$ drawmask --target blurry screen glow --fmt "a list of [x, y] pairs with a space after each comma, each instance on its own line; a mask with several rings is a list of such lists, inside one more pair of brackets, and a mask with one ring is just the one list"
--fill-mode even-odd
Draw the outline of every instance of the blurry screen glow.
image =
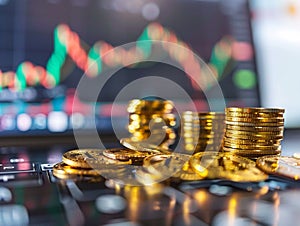
[[28, 131], [31, 127], [32, 123], [32, 119], [31, 118], [28, 114], [24, 113], [23, 113], [19, 115], [18, 114], [17, 121], [17, 126], [20, 131]]
[[260, 90], [262, 107], [281, 107], [286, 109], [285, 118], [285, 126], [289, 128], [292, 127], [300, 127], [300, 119], [299, 115], [300, 109], [300, 101], [299, 103], [300, 89], [299, 62], [300, 56], [300, 2], [296, 0], [292, 0], [288, 1], [284, 0], [254, 0], [250, 2], [253, 13], [253, 26], [254, 40], [256, 47], [256, 52], [258, 68], [260, 75]]
[[[28, 0], [24, 1], [12, 0], [0, 0], [0, 24], [0, 136], [28, 134], [72, 133], [72, 128], [87, 132], [96, 124], [98, 129], [106, 133], [113, 132], [110, 125], [111, 105], [120, 90], [131, 82], [145, 76], [154, 75], [167, 78], [174, 81], [185, 89], [200, 110], [208, 111], [204, 90], [213, 93], [218, 82], [222, 89], [228, 106], [255, 106], [259, 105], [256, 78], [256, 71], [250, 27], [250, 18], [247, 0], [208, 1], [190, 0], [165, 0], [161, 1], [147, 0], [65, 0]], [[181, 70], [169, 65], [150, 62], [127, 66], [129, 61], [136, 60], [146, 61], [156, 53], [151, 40], [173, 43], [193, 51], [204, 60], [215, 76], [216, 80], [203, 79], [201, 67], [194, 57], [178, 48], [169, 48], [165, 45], [162, 46], [162, 57], [167, 57], [185, 70]], [[87, 86], [89, 90], [98, 89], [94, 81], [116, 67], [123, 67], [107, 83], [98, 97], [95, 109], [91, 92], [75, 92], [78, 83], [83, 76], [88, 76]], [[121, 109], [114, 117], [127, 117], [126, 106], [128, 100], [124, 97], [119, 103]], [[132, 48], [113, 48], [136, 41], [149, 41], [147, 45], [138, 44]], [[190, 79], [189, 74], [195, 74], [195, 80], [206, 82], [202, 90], [193, 79]], [[150, 83], [146, 89], [155, 92], [159, 89], [159, 85]], [[28, 114], [26, 123], [21, 123], [23, 115], [17, 124], [18, 114]], [[287, 9], [291, 15], [297, 15], [297, 7], [291, 6]], [[182, 108], [189, 109], [190, 103], [183, 103]], [[173, 100], [181, 102], [181, 98], [175, 95]], [[95, 115], [95, 121], [91, 116]]]
[[48, 116], [48, 129], [52, 132], [62, 132], [66, 130], [68, 126], [68, 118], [66, 114], [67, 113], [61, 112], [50, 112]]

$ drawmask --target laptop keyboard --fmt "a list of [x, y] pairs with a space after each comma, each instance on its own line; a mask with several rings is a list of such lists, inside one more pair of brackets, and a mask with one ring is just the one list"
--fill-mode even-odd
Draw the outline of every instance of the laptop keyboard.
[[[71, 180], [61, 180], [54, 177], [52, 173], [52, 168], [56, 161], [60, 162], [59, 156], [70, 148], [55, 149], [42, 153], [25, 151], [11, 157], [5, 153], [2, 157], [0, 172], [0, 225], [16, 226], [21, 225], [37, 225], [41, 226], [68, 225], [72, 226], [85, 225], [131, 226], [142, 225], [166, 225], [170, 226], [197, 225], [203, 226], [210, 225], [230, 225], [231, 220], [244, 223], [238, 225], [249, 225], [249, 221], [253, 225], [275, 225], [268, 219], [261, 218], [260, 214], [256, 212], [255, 206], [262, 205], [266, 206], [264, 210], [278, 208], [279, 215], [290, 214], [283, 208], [278, 207], [278, 200], [294, 204], [285, 206], [290, 213], [300, 209], [300, 203], [293, 200], [300, 195], [299, 183], [290, 182], [279, 178], [271, 178], [263, 183], [234, 183], [222, 180], [205, 180], [201, 181], [173, 183], [167, 181], [153, 186], [139, 187], [125, 186], [113, 180], [108, 180], [102, 177]], [[294, 215], [285, 221], [287, 225], [293, 221], [300, 222], [299, 216]], [[42, 161], [37, 161], [38, 157]], [[235, 214], [231, 215], [233, 210]]]

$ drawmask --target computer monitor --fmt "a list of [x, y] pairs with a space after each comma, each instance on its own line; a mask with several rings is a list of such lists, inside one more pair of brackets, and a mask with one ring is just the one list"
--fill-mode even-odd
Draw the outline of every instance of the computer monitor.
[[300, 56], [300, 33], [299, 29], [300, 21], [300, 6], [299, 1], [295, 0], [288, 1], [280, 0], [254, 0], [250, 2], [252, 14], [252, 21], [254, 42], [256, 51], [258, 71], [260, 75], [259, 78], [261, 102], [263, 107], [280, 107], [286, 109], [285, 116], [285, 128], [300, 128], [300, 119], [299, 115], [300, 109], [299, 95], [300, 89], [299, 90], [300, 78], [298, 75], [299, 70], [298, 68]]
[[[146, 62], [120, 69], [109, 80], [99, 95], [96, 106], [93, 110], [89, 108], [91, 99], [88, 92], [76, 93], [76, 87], [83, 76], [87, 76], [88, 60], [98, 65], [97, 72], [90, 77], [101, 76], [101, 67], [114, 68], [122, 52], [118, 52], [108, 61], [101, 59], [102, 53], [118, 46], [137, 41], [149, 40], [148, 31], [152, 29], [159, 31], [168, 38], [161, 41], [177, 43], [193, 51], [205, 62], [218, 82], [211, 85], [210, 90], [220, 85], [227, 106], [259, 106], [258, 82], [252, 41], [248, 2], [244, 0], [99, 0], [41, 0], [1, 0], [0, 5], [0, 95], [0, 136], [71, 134], [73, 130], [88, 131], [95, 122], [99, 131], [111, 133], [111, 104], [124, 86], [137, 79], [151, 75], [159, 76], [170, 79], [178, 84], [188, 93], [192, 100], [205, 103], [206, 99], [202, 89], [196, 89], [186, 72], [165, 64], [156, 62]], [[162, 89], [158, 84], [152, 83], [146, 89]], [[199, 105], [197, 110], [209, 111], [207, 104]], [[126, 121], [126, 112], [121, 112], [118, 116]], [[126, 105], [126, 100], [119, 105]], [[90, 86], [94, 85], [91, 78]], [[136, 98], [143, 98], [142, 94]]]

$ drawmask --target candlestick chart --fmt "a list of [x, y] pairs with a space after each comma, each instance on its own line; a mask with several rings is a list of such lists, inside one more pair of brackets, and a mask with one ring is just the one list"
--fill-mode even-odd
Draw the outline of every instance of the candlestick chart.
[[[100, 76], [104, 65], [112, 68], [118, 66], [122, 65], [126, 66], [131, 60], [142, 61], [147, 59], [151, 54], [151, 40], [175, 43], [183, 47], [190, 49], [189, 44], [183, 41], [173, 32], [157, 23], [152, 23], [148, 25], [137, 39], [139, 41], [149, 41], [142, 45], [137, 44], [134, 48], [128, 49], [120, 48], [114, 49], [114, 47], [107, 42], [101, 40], [95, 43], [87, 50], [83, 47], [81, 37], [66, 24], [59, 24], [54, 31], [54, 49], [45, 66], [35, 65], [33, 62], [25, 61], [20, 64], [15, 71], [0, 71], [0, 89], [8, 88], [17, 91], [21, 91], [29, 87], [40, 86], [50, 89], [58, 85], [62, 82], [61, 77], [61, 71], [68, 57], [72, 60], [76, 67], [82, 70], [86, 75], [91, 77]], [[252, 52], [251, 47], [248, 43], [238, 42], [229, 36], [225, 36], [216, 43], [212, 50], [209, 66], [211, 68], [217, 79], [220, 79], [230, 59], [243, 60], [248, 60], [251, 56]], [[192, 71], [199, 71], [200, 76], [201, 67], [192, 54], [184, 54], [180, 48], [165, 48], [164, 50], [171, 58], [179, 63], [184, 69], [187, 74]], [[106, 55], [108, 52], [112, 53]]]

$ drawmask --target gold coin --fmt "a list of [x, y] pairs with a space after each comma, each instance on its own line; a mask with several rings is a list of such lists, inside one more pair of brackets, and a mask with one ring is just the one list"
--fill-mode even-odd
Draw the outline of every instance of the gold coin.
[[263, 126], [265, 127], [255, 126], [240, 126], [230, 125], [226, 125], [226, 130], [242, 131], [257, 132], [279, 132], [284, 131], [284, 127], [283, 126], [275, 127], [271, 127]]
[[226, 116], [226, 121], [234, 122], [238, 122], [253, 123], [284, 123], [284, 119], [282, 118], [276, 117], [278, 118], [269, 118], [255, 117], [251, 118], [233, 117]]
[[256, 140], [268, 140], [266, 139], [275, 140], [282, 140], [283, 138], [283, 136], [269, 135], [268, 136], [264, 135], [254, 134], [250, 135], [242, 134], [237, 134], [226, 132], [224, 138], [225, 136], [225, 140], [228, 136], [228, 138], [237, 139], [243, 139], [255, 141]]
[[284, 113], [285, 111], [285, 109], [279, 108], [265, 108], [253, 107], [247, 108], [233, 107], [229, 107], [225, 109], [226, 114], [228, 112], [233, 112], [250, 113]]
[[254, 144], [235, 144], [228, 142], [227, 143], [225, 139], [224, 146], [225, 147], [238, 149], [249, 150], [249, 149], [251, 150], [255, 149], [264, 150], [277, 150], [281, 149], [281, 145], [261, 145], [253, 143]]
[[193, 155], [190, 159], [190, 164], [193, 169], [201, 176], [205, 176], [209, 178], [216, 178], [227, 179], [232, 181], [241, 182], [256, 182], [266, 180], [268, 176], [261, 171], [255, 166], [255, 162], [247, 158], [243, 158], [243, 157], [228, 153], [212, 152], [200, 152]]
[[161, 118], [169, 120], [176, 120], [176, 115], [172, 113], [165, 113], [163, 114], [159, 113], [143, 114], [134, 113], [130, 113], [129, 115], [129, 119], [132, 120], [149, 120], [157, 118]]
[[226, 125], [242, 126], [253, 127], [280, 127], [284, 126], [284, 122], [271, 123], [265, 122], [237, 122], [229, 121], [225, 120]]
[[273, 155], [280, 156], [281, 154], [281, 153], [279, 150], [278, 152], [264, 153], [245, 153], [239, 152], [241, 153], [229, 152], [225, 152], [227, 153], [231, 153], [247, 158], [254, 160], [255, 158], [255, 160], [260, 157], [264, 156], [268, 156], [272, 155], [273, 157]]
[[179, 176], [181, 180], [189, 181], [193, 181], [202, 180], [205, 178], [202, 177], [194, 171], [191, 167], [189, 163], [189, 161], [187, 161], [182, 167], [181, 171], [180, 172], [180, 176]]
[[281, 143], [281, 141], [279, 140], [258, 140], [252, 141], [254, 140], [238, 139], [230, 138], [226, 137], [225, 140], [227, 142], [233, 144], [243, 144], [245, 145], [250, 144], [267, 145], [280, 145]]
[[90, 163], [91, 162], [95, 161], [95, 159], [94, 157], [102, 154], [100, 150], [96, 149], [79, 149], [77, 150], [70, 150], [63, 154], [62, 159], [62, 160], [64, 163], [73, 167], [87, 168], [91, 168]]
[[271, 174], [275, 174], [286, 177], [291, 178], [295, 180], [299, 180], [300, 178], [300, 160], [292, 157], [284, 156], [264, 156], [259, 158], [258, 158], [256, 162], [258, 167], [265, 172]]
[[138, 121], [133, 121], [129, 122], [128, 127], [128, 129], [141, 129], [145, 130], [156, 129], [161, 129], [165, 127], [165, 126], [172, 127], [176, 125], [176, 124], [175, 120], [174, 123], [166, 122], [156, 122], [154, 119], [153, 121], [144, 123], [136, 122]]
[[153, 174], [165, 176], [169, 175], [171, 176], [175, 174], [180, 171], [185, 163], [189, 160], [190, 156], [190, 155], [175, 153], [171, 153], [173, 154], [164, 154], [152, 155], [145, 158], [144, 157], [143, 165], [147, 170], [149, 172]]
[[71, 174], [83, 176], [100, 176], [98, 172], [96, 170], [92, 169], [77, 168], [69, 166], [65, 164], [63, 166], [65, 172], [68, 172], [66, 173]]
[[265, 155], [276, 154], [281, 153], [281, 148], [268, 150], [264, 149], [247, 149], [235, 148], [223, 146], [222, 149], [223, 151], [228, 152], [234, 153], [239, 155], [240, 154], [267, 154]]
[[195, 112], [187, 111], [182, 113], [182, 119], [186, 120], [190, 120], [189, 121], [194, 119], [196, 120], [201, 119], [205, 120], [206, 119], [224, 119], [225, 117], [225, 113], [223, 112]]
[[161, 100], [145, 100], [133, 99], [135, 100], [131, 100], [128, 105], [127, 110], [130, 113], [142, 113], [146, 112], [146, 113], [150, 111], [153, 112], [157, 111], [161, 112], [170, 113], [173, 109], [173, 102], [168, 100], [165, 101]]
[[249, 113], [245, 113], [229, 111], [227, 113], [226, 111], [226, 116], [232, 117], [247, 118], [263, 117], [264, 118], [275, 118], [277, 117], [282, 118], [284, 117], [283, 115], [285, 114], [281, 113], [270, 113], [272, 112], [268, 113], [261, 112]]
[[115, 148], [113, 149], [108, 149], [103, 151], [103, 155], [109, 158], [122, 161], [126, 161], [139, 162], [143, 160], [144, 158], [148, 156], [156, 153], [157, 155], [157, 152], [153, 151], [138, 151], [125, 148]]
[[260, 132], [254, 131], [256, 132], [250, 131], [245, 131], [229, 130], [227, 129], [225, 133], [228, 134], [236, 134], [241, 135], [254, 136], [252, 135], [257, 136], [267, 136], [265, 137], [272, 136], [284, 136], [283, 131], [274, 131]]
[[272, 137], [283, 137], [283, 131], [276, 131], [264, 132], [260, 132], [244, 131], [227, 130], [226, 129], [225, 135], [230, 135], [228, 134], [237, 135], [243, 135], [247, 136], [264, 137], [269, 138]]
[[152, 114], [152, 113], [148, 115], [144, 114], [140, 114], [132, 113], [130, 114], [129, 115], [129, 122], [132, 122], [149, 123], [149, 121], [153, 120], [154, 122], [156, 118], [157, 123], [158, 122], [164, 121], [169, 124], [174, 122], [175, 120], [176, 122], [176, 116], [173, 114]]
[[77, 177], [77, 175], [72, 175], [66, 172], [65, 173], [64, 167], [65, 163], [61, 162], [56, 164], [53, 167], [53, 175], [58, 178], [61, 179], [73, 179]]
[[149, 143], [146, 141], [135, 141], [131, 139], [133, 138], [122, 138], [120, 141], [121, 144], [127, 148], [137, 151], [138, 151], [152, 152], [158, 154], [164, 153], [165, 154], [169, 154], [172, 152], [168, 149], [166, 149], [159, 146], [154, 143]]
[[98, 172], [97, 171], [93, 169], [75, 168], [68, 165], [63, 162], [62, 162], [55, 164], [53, 167], [53, 175], [61, 179], [72, 179], [81, 176], [90, 176], [94, 177], [96, 176], [100, 176]]

